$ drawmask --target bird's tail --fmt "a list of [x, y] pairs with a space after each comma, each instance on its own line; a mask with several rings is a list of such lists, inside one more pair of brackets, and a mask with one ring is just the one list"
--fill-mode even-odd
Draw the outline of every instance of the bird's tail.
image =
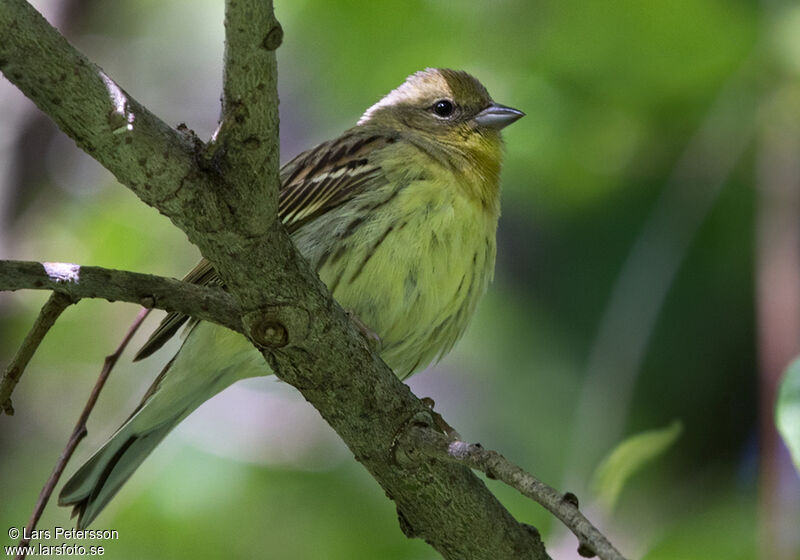
[[77, 529], [84, 529], [90, 524], [145, 459], [182, 418], [177, 416], [174, 420], [168, 420], [144, 433], [137, 433], [133, 424], [134, 416], [70, 478], [61, 491], [58, 501], [60, 506], [73, 506], [72, 516], [78, 516]]
[[173, 428], [204, 402], [239, 379], [271, 373], [262, 356], [239, 334], [209, 323], [198, 323], [187, 337], [175, 358], [168, 363], [145, 396], [142, 403], [132, 415], [117, 431], [66, 483], [59, 496], [59, 506], [73, 506], [73, 516], [78, 515], [77, 527], [82, 530], [91, 523], [139, 466]]

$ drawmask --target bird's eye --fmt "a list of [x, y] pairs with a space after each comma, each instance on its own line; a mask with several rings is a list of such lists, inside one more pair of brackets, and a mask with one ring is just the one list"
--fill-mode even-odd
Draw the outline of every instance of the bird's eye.
[[444, 118], [448, 117], [452, 115], [454, 110], [454, 106], [452, 102], [446, 99], [444, 99], [435, 102], [431, 108], [435, 115], [439, 117]]

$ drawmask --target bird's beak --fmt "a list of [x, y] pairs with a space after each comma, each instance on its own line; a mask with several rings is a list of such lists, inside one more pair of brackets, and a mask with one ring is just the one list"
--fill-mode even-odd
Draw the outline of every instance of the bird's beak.
[[495, 103], [493, 103], [477, 114], [474, 119], [479, 126], [491, 128], [496, 130], [500, 130], [516, 121], [525, 115], [525, 113], [516, 109]]

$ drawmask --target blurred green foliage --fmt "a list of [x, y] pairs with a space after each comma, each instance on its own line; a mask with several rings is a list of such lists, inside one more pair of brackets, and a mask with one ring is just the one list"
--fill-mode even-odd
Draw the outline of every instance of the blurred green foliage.
[[[568, 473], [592, 472], [602, 456], [580, 450], [602, 440], [605, 454], [627, 436], [681, 419], [685, 430], [676, 445], [622, 488], [614, 518], [595, 517], [624, 552], [649, 559], [755, 558], [756, 540], [757, 432], [753, 254], [755, 193], [751, 147], [735, 164], [686, 251], [647, 340], [646, 353], [631, 382], [611, 383], [601, 408], [622, 413], [624, 430], [610, 430], [599, 415], [583, 433], [575, 427], [592, 347], [621, 268], [694, 137], [731, 83], [752, 90], [800, 70], [800, 17], [779, 18], [758, 2], [741, 0], [604, 1], [550, 0], [275, 1], [286, 36], [279, 55], [283, 160], [352, 126], [363, 111], [414, 71], [430, 66], [458, 67], [478, 76], [497, 101], [524, 110], [528, 116], [507, 130], [497, 277], [465, 338], [443, 362], [409, 380], [417, 395], [433, 397], [437, 409], [468, 439], [498, 450], [553, 485], [577, 493], [586, 505], [588, 480]], [[425, 544], [402, 537], [391, 502], [323, 424], [289, 388], [269, 380], [246, 387], [257, 403], [242, 407], [239, 392], [203, 408], [158, 449], [95, 524], [120, 531], [120, 540], [106, 543], [112, 558], [436, 558]], [[69, 261], [181, 277], [199, 255], [167, 220], [141, 203], [44, 122], [0, 122], [4, 136], [37, 131], [9, 153], [28, 163], [8, 182], [0, 233], [3, 258]], [[65, 3], [62, 28], [70, 39], [136, 98], [169, 123], [183, 122], [207, 139], [217, 123], [223, 45], [222, 1], [97, 0]], [[35, 358], [15, 396], [16, 417], [0, 419], [0, 527], [24, 526], [39, 490], [68, 435], [106, 353], [114, 348], [137, 311], [130, 305], [83, 302], [66, 312]], [[102, 398], [68, 474], [126, 417], [170, 353], [168, 349], [139, 365], [123, 359]], [[577, 543], [539, 507], [495, 482], [487, 481], [516, 517], [540, 528], [554, 558], [572, 558]], [[19, 293], [0, 297], [0, 365], [8, 361], [42, 303], [43, 294]], [[69, 526], [68, 511], [51, 506], [39, 527]], [[733, 118], [755, 122], [752, 106], [743, 106]], [[664, 236], [684, 236], [689, 226], [679, 221]], [[696, 189], [708, 189], [701, 168], [695, 175]], [[725, 147], [707, 154], [709, 169]], [[620, 367], [624, 365], [625, 337], [620, 333]], [[779, 20], [782, 32], [762, 37]], [[635, 286], [646, 300], [649, 282]]]
[[674, 421], [665, 428], [650, 430], [628, 437], [608, 454], [599, 465], [592, 478], [591, 489], [596, 500], [609, 511], [613, 511], [620, 494], [629, 479], [668, 450], [678, 439], [683, 429], [681, 421]]

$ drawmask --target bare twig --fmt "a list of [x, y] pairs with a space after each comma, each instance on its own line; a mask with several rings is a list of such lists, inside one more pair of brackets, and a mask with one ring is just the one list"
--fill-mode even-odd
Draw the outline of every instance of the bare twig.
[[609, 541], [580, 511], [577, 496], [568, 492], [563, 494], [539, 480], [495, 451], [485, 449], [479, 444], [473, 444], [453, 439], [423, 423], [411, 425], [407, 431], [397, 441], [398, 449], [404, 453], [406, 458], [412, 460], [419, 455], [460, 464], [485, 473], [488, 478], [500, 480], [541, 505], [561, 521], [575, 534], [579, 541], [578, 551], [581, 556], [588, 557], [597, 556], [603, 560], [625, 560], [625, 558]]
[[242, 331], [239, 308], [232, 296], [223, 290], [216, 287], [201, 286], [159, 276], [67, 263], [46, 263], [0, 260], [0, 291], [23, 289], [43, 289], [61, 293], [73, 299], [90, 298], [100, 298], [112, 301], [124, 301], [141, 305], [147, 308], [156, 308], [168, 311], [177, 311], [198, 319], [207, 320], [222, 325], [238, 332]]
[[[36, 526], [49, 499], [62, 474], [65, 467], [81, 439], [86, 435], [86, 422], [95, 405], [101, 391], [118, 359], [150, 311], [149, 309], [142, 309], [115, 351], [105, 358], [103, 367], [68, 441], [57, 462], [52, 472], [41, 491], [34, 509], [26, 527], [25, 535], [31, 535]], [[25, 551], [30, 542], [30, 538], [23, 538], [20, 542], [16, 560], [23, 560], [25, 556]]]
[[64, 310], [71, 304], [76, 301], [64, 294], [54, 292], [42, 308], [34, 324], [14, 357], [6, 369], [0, 384], [0, 406], [7, 415], [13, 415], [14, 411], [12, 406], [11, 395], [22, 375], [30, 360], [46, 335]]

